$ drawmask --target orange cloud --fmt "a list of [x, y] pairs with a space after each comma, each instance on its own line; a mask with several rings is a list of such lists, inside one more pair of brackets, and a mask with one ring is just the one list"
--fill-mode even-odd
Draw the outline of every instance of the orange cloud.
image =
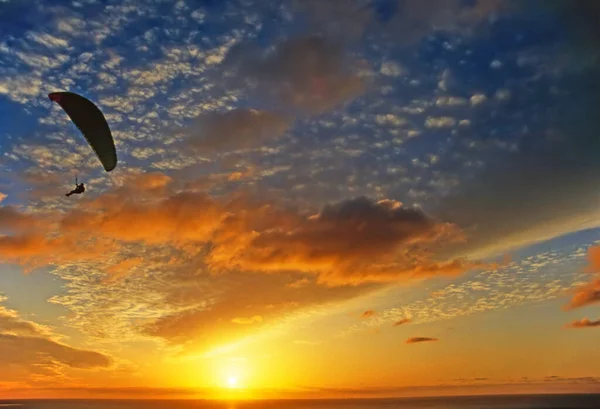
[[[82, 204], [63, 217], [28, 215], [10, 208], [0, 208], [0, 226], [16, 233], [0, 238], [0, 257], [10, 261], [32, 266], [87, 260], [107, 259], [106, 255], [119, 252], [123, 243], [170, 247], [185, 254], [184, 262], [205, 262], [213, 273], [238, 270], [271, 273], [297, 271], [316, 275], [317, 281], [328, 286], [369, 283], [381, 283], [440, 275], [458, 275], [469, 269], [482, 267], [479, 263], [460, 260], [435, 260], [431, 247], [441, 248], [446, 244], [464, 240], [456, 225], [435, 221], [418, 208], [408, 208], [393, 200], [374, 201], [361, 197], [326, 206], [319, 214], [309, 217], [270, 204], [251, 201], [248, 196], [237, 195], [216, 199], [202, 192], [181, 192], [163, 196], [171, 180], [158, 174], [140, 176], [123, 187]], [[132, 267], [121, 259], [112, 266], [111, 274]], [[156, 188], [163, 194], [156, 196]]]
[[405, 319], [402, 319], [393, 324], [394, 327], [403, 325], [411, 322], [412, 320], [408, 318], [403, 318]]
[[435, 342], [439, 340], [437, 338], [421, 337], [410, 337], [404, 342], [407, 344], [419, 343], [428, 342]]
[[[589, 283], [575, 290], [575, 294], [569, 303], [564, 308], [567, 310], [583, 307], [592, 304], [600, 303], [600, 277], [593, 280]], [[588, 249], [588, 258], [589, 264], [586, 271], [595, 273], [600, 271], [600, 246], [595, 246]]]
[[301, 287], [293, 288], [285, 284], [298, 279], [285, 275], [269, 275], [238, 272], [234, 277], [227, 275], [215, 275], [206, 280], [194, 276], [194, 285], [190, 285], [184, 276], [175, 279], [177, 284], [170, 291], [165, 303], [180, 306], [183, 299], [187, 305], [198, 307], [164, 316], [150, 323], [144, 325], [139, 329], [145, 334], [164, 339], [177, 344], [185, 343], [190, 350], [214, 347], [254, 333], [260, 328], [272, 324], [277, 320], [308, 306], [348, 299], [367, 292], [372, 287], [344, 287], [328, 288], [317, 285], [314, 281]]
[[589, 264], [587, 269], [585, 270], [592, 273], [600, 272], [600, 246], [593, 246], [595, 247], [590, 247], [588, 250], [588, 260]]
[[32, 322], [21, 319], [16, 312], [0, 306], [0, 361], [0, 365], [3, 369], [1, 376], [9, 379], [17, 373], [27, 373], [35, 379], [40, 378], [62, 376], [62, 369], [69, 368], [91, 369], [110, 366], [113, 362], [109, 356], [94, 351], [74, 348], [54, 340], [51, 336], [48, 328]]
[[372, 317], [376, 315], [377, 313], [376, 311], [372, 310], [367, 310], [361, 314], [361, 317], [366, 318]]
[[135, 257], [133, 258], [129, 258], [117, 263], [106, 269], [106, 273], [110, 275], [104, 282], [111, 282], [119, 280], [119, 279], [128, 275], [137, 267], [143, 264], [144, 259], [140, 257]]
[[[252, 200], [249, 195], [234, 194], [217, 198], [201, 192], [175, 191], [169, 178], [156, 174], [127, 176], [120, 187], [90, 200], [82, 201], [63, 216], [25, 213], [12, 208], [0, 207], [0, 227], [13, 233], [0, 238], [0, 259], [32, 267], [47, 265], [70, 266], [83, 261], [93, 263], [94, 269], [108, 273], [103, 284], [111, 285], [135, 271], [168, 271], [156, 290], [165, 307], [163, 311], [143, 321], [132, 331], [188, 345], [217, 345], [254, 332], [257, 328], [310, 305], [350, 298], [377, 288], [379, 284], [441, 274], [459, 274], [475, 264], [458, 260], [436, 261], [430, 249], [463, 238], [456, 226], [434, 220], [419, 209], [406, 207], [392, 199], [375, 202], [365, 198], [352, 199], [327, 206], [313, 217], [263, 201]], [[97, 334], [106, 333], [106, 329], [98, 329]]]
[[568, 328], [583, 328], [596, 327], [600, 327], [600, 319], [593, 321], [588, 320], [590, 319], [585, 318], [584, 319], [573, 321], [572, 323], [568, 324], [567, 325]]
[[599, 278], [577, 289], [574, 296], [569, 303], [564, 309], [569, 310], [582, 307], [600, 302], [600, 278]]
[[307, 218], [284, 216], [280, 224], [273, 212], [273, 223], [266, 223], [262, 229], [252, 228], [238, 217], [231, 220], [231, 226], [223, 226], [221, 233], [227, 236], [229, 240], [213, 242], [214, 246], [206, 261], [213, 267], [228, 269], [236, 267], [244, 270], [272, 272], [285, 271], [316, 272], [319, 282], [330, 286], [371, 282], [390, 282], [399, 280], [438, 275], [457, 275], [470, 268], [477, 268], [477, 264], [459, 260], [435, 261], [429, 248], [433, 245], [441, 246], [445, 243], [463, 239], [457, 226], [435, 221], [418, 209], [404, 207], [401, 203], [389, 200], [375, 202], [363, 197], [325, 206], [321, 213]]

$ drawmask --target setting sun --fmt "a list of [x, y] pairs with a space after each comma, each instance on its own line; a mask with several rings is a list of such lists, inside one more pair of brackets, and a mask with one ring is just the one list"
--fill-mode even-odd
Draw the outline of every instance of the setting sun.
[[237, 388], [238, 386], [238, 379], [236, 378], [237, 377], [231, 376], [227, 379], [227, 386], [230, 388]]

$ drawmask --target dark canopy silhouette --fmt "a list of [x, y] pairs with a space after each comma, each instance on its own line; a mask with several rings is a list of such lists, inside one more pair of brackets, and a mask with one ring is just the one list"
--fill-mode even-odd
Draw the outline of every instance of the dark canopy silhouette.
[[113, 138], [107, 122], [104, 116], [98, 107], [86, 98], [74, 93], [68, 92], [55, 92], [48, 95], [50, 99], [60, 105], [84, 136], [98, 157], [106, 172], [109, 172], [115, 168], [117, 164], [117, 156]]

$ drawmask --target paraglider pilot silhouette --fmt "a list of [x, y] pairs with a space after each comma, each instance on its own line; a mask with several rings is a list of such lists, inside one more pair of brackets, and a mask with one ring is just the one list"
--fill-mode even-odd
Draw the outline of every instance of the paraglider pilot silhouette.
[[[63, 109], [85, 138], [90, 146], [96, 154], [106, 172], [112, 171], [117, 166], [117, 154], [113, 138], [107, 122], [104, 116], [98, 107], [88, 99], [77, 94], [69, 92], [55, 92], [48, 95], [50, 100], [59, 104]], [[85, 187], [83, 183], [78, 183], [76, 178], [76, 188], [65, 195], [70, 196], [73, 194], [81, 194], [85, 192]]]
[[72, 190], [68, 193], [66, 195], [67, 197], [72, 195], [73, 194], [81, 194], [85, 192], [85, 187], [83, 182], [79, 184], [78, 185], [77, 178], [76, 179], [76, 188]]

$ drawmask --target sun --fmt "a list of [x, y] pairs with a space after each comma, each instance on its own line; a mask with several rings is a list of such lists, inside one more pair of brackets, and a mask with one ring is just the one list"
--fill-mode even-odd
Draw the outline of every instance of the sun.
[[237, 388], [238, 386], [238, 381], [237, 377], [233, 376], [231, 376], [227, 378], [227, 386], [230, 388]]

